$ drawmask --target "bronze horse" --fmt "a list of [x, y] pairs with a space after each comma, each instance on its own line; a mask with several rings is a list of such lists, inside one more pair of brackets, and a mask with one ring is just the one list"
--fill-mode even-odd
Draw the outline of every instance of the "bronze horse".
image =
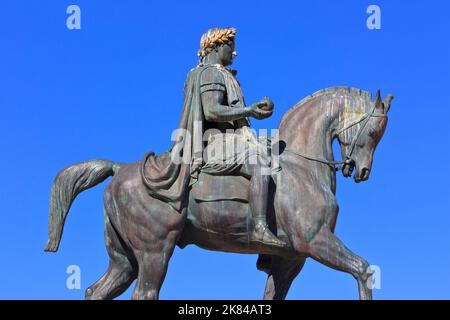
[[[268, 223], [273, 233], [289, 245], [285, 248], [275, 248], [249, 243], [246, 236], [250, 217], [248, 203], [242, 199], [224, 199], [216, 201], [199, 201], [191, 195], [187, 212], [178, 213], [166, 203], [150, 197], [143, 183], [139, 170], [140, 163], [120, 164], [104, 160], [91, 160], [72, 165], [62, 170], [56, 177], [51, 190], [49, 221], [49, 236], [46, 251], [57, 251], [62, 235], [64, 223], [72, 202], [79, 193], [100, 183], [108, 177], [113, 176], [105, 192], [104, 200], [105, 216], [105, 240], [110, 260], [108, 270], [98, 281], [86, 290], [86, 299], [112, 299], [123, 293], [137, 277], [137, 283], [132, 295], [132, 299], [158, 299], [169, 261], [176, 245], [182, 248], [190, 243], [211, 250], [252, 254], [259, 254], [257, 268], [269, 273], [263, 299], [284, 299], [293, 281], [309, 256], [327, 266], [350, 274], [357, 280], [360, 299], [371, 299], [371, 274], [368, 262], [350, 251], [334, 234], [334, 230], [339, 209], [336, 197], [336, 164], [342, 163], [341, 169], [344, 176], [349, 177], [355, 168], [354, 181], [360, 182], [368, 179], [371, 171], [374, 152], [384, 133], [387, 123], [387, 114], [393, 97], [389, 94], [383, 102], [378, 91], [374, 102], [370, 93], [355, 88], [335, 87], [320, 91], [304, 99], [288, 111], [281, 121], [278, 133], [272, 139], [280, 146], [279, 164], [282, 170], [272, 175], [269, 204]], [[334, 161], [332, 143], [335, 138], [339, 140], [343, 162]], [[236, 186], [246, 187], [246, 182], [233, 181]]]

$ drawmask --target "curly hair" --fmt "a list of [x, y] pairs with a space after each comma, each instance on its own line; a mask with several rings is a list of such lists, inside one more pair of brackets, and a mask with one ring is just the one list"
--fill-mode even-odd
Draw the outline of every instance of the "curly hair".
[[235, 28], [212, 28], [205, 32], [202, 36], [200, 42], [200, 49], [198, 52], [198, 56], [201, 58], [205, 57], [211, 50], [217, 46], [225, 43], [234, 39], [237, 31]]

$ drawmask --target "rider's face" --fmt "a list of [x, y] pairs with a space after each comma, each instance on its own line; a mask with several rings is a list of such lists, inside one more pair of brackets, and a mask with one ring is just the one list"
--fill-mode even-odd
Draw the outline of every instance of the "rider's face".
[[235, 56], [237, 55], [235, 49], [235, 44], [234, 40], [231, 40], [226, 43], [218, 47], [218, 53], [223, 65], [226, 66], [231, 65]]

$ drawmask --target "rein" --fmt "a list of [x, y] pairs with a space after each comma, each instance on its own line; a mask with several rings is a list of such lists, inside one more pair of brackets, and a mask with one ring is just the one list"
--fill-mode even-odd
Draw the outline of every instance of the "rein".
[[[351, 158], [354, 151], [355, 146], [358, 140], [365, 128], [370, 118], [375, 117], [386, 117], [386, 114], [375, 114], [376, 102], [375, 102], [370, 112], [364, 114], [361, 118], [347, 126], [337, 131], [336, 135], [338, 135], [352, 127], [363, 122], [359, 128], [358, 132], [354, 137], [351, 144], [349, 150], [346, 146], [346, 155], [345, 160], [335, 161], [331, 161], [324, 159], [317, 158], [312, 156], [308, 156], [303, 154], [286, 149], [284, 151], [303, 158], [308, 160], [317, 162], [328, 165], [334, 169], [335, 171], [339, 171], [343, 169], [345, 165], [351, 165], [355, 162]], [[336, 167], [337, 165], [341, 165], [340, 167]]]

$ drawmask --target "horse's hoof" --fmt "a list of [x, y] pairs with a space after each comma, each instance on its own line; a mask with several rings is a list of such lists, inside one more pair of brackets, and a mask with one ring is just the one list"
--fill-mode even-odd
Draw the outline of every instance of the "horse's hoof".
[[91, 297], [92, 297], [93, 293], [93, 292], [92, 288], [87, 288], [85, 292], [85, 298], [87, 299]]

